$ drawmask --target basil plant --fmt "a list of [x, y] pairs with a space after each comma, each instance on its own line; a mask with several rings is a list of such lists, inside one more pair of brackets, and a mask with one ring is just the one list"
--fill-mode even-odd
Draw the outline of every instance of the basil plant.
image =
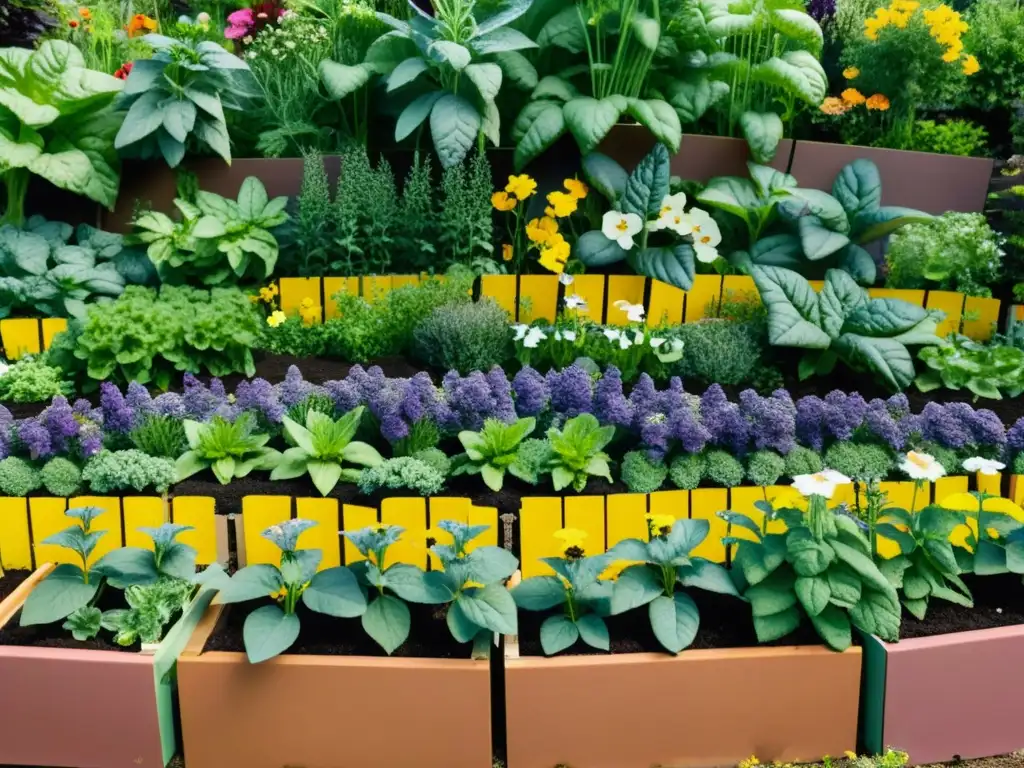
[[693, 643], [699, 627], [699, 611], [692, 598], [676, 587], [691, 587], [741, 597], [726, 568], [704, 558], [692, 555], [692, 551], [705, 540], [710, 530], [710, 521], [697, 519], [674, 520], [668, 515], [650, 515], [649, 520], [649, 541], [625, 539], [609, 550], [613, 558], [638, 562], [623, 570], [614, 584], [611, 596], [611, 614], [615, 615], [646, 606], [652, 629], [657, 640], [667, 651], [676, 654]]
[[343, 565], [316, 572], [324, 555], [320, 549], [297, 549], [298, 539], [302, 532], [316, 525], [314, 520], [292, 519], [270, 527], [261, 533], [262, 537], [274, 543], [281, 551], [280, 565], [256, 564], [239, 569], [228, 579], [221, 582], [219, 592], [213, 602], [217, 604], [232, 604], [274, 598], [275, 604], [261, 606], [247, 615], [243, 627], [243, 640], [250, 663], [259, 663], [283, 653], [294, 644], [300, 633], [300, 620], [295, 610], [300, 600], [308, 609], [331, 616], [346, 618], [358, 617], [367, 610], [366, 596], [352, 572]]

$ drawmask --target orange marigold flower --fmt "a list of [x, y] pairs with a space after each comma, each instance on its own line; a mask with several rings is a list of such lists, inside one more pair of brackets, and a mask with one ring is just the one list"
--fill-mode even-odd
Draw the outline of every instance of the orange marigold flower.
[[825, 114], [832, 115], [842, 115], [848, 111], [849, 105], [841, 99], [837, 97], [826, 97], [820, 107], [820, 111]]
[[78, 13], [81, 18], [87, 20], [91, 19], [91, 12], [88, 8], [83, 6], [78, 9]]
[[850, 80], [856, 79], [860, 74], [860, 70], [856, 67], [849, 67], [844, 69], [842, 74], [845, 79]]
[[865, 102], [866, 98], [856, 88], [846, 88], [840, 95], [844, 102], [851, 106], [856, 106]]
[[496, 210], [505, 212], [513, 210], [517, 204], [517, 200], [509, 195], [506, 191], [498, 191], [493, 194], [491, 198], [492, 205]]
[[887, 111], [890, 107], [890, 101], [884, 94], [874, 94], [866, 100], [866, 108], [870, 110]]

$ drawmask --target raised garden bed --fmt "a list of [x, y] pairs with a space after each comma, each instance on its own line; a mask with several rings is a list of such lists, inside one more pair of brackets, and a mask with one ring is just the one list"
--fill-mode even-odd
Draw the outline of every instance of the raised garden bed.
[[[210, 606], [181, 653], [178, 670], [184, 753], [189, 768], [320, 766], [344, 764], [369, 768], [413, 765], [424, 768], [486, 768], [492, 759], [490, 660], [468, 658], [468, 645], [462, 658], [389, 657], [345, 654], [373, 652], [370, 644], [344, 645], [364, 636], [357, 622], [304, 616], [303, 633], [289, 654], [252, 666], [241, 649], [241, 621], [221, 606]], [[424, 626], [423, 616], [414, 616], [413, 627]], [[441, 736], [450, 733], [457, 728], [457, 742]], [[417, 653], [432, 652], [428, 641]], [[442, 617], [439, 630], [447, 631]]]
[[[16, 638], [34, 645], [0, 644], [0, 676], [5, 684], [0, 692], [0, 719], [4, 724], [4, 735], [0, 742], [0, 763], [39, 766], [74, 766], [78, 768], [110, 768], [167, 765], [178, 749], [174, 723], [175, 667], [178, 656], [213, 594], [207, 590], [197, 595], [157, 647], [143, 650], [83, 647], [65, 632], [61, 642], [50, 637], [49, 627], [34, 633], [15, 628], [19, 610], [31, 591], [54, 566], [42, 565], [0, 603], [0, 642]], [[106, 727], [89, 712], [117, 712], [119, 716]]]

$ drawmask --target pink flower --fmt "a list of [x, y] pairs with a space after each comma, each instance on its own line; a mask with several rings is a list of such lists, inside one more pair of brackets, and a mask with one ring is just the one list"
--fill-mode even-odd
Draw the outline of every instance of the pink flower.
[[232, 40], [239, 39], [249, 34], [251, 28], [255, 23], [255, 19], [253, 11], [249, 8], [245, 8], [232, 13], [226, 18], [230, 25], [225, 31], [225, 37]]

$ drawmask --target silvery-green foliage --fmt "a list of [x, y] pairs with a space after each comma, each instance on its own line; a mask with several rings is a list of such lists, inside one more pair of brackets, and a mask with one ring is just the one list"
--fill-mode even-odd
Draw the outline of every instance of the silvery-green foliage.
[[138, 530], [153, 539], [154, 550], [128, 546], [113, 550], [98, 561], [93, 568], [95, 572], [105, 577], [110, 585], [125, 590], [128, 586], [152, 584], [162, 576], [190, 580], [195, 577], [195, 567], [196, 549], [174, 540], [180, 533], [194, 529], [190, 526], [166, 523], [157, 528], [143, 527]]
[[277, 450], [265, 447], [270, 438], [267, 434], [253, 434], [255, 422], [250, 413], [243, 413], [233, 423], [217, 416], [205, 424], [189, 420], [183, 422], [189, 449], [176, 462], [177, 478], [179, 482], [204, 469], [211, 469], [222, 484], [228, 484], [232, 479], [245, 477], [253, 470], [271, 469], [276, 463], [280, 455]]
[[166, 627], [176, 613], [187, 607], [195, 587], [191, 581], [163, 576], [152, 584], [130, 586], [125, 591], [125, 598], [130, 608], [109, 610], [102, 613], [101, 628], [115, 632], [114, 640], [118, 645], [129, 646], [139, 642], [150, 644], [159, 643]]

